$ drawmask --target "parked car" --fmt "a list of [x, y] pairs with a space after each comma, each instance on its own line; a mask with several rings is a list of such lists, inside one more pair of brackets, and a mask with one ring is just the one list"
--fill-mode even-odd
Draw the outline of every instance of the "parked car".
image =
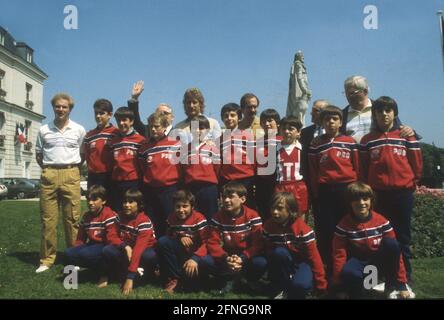
[[8, 193], [8, 189], [4, 184], [0, 184], [0, 200], [1, 200], [7, 197]]
[[40, 179], [28, 179], [30, 182], [34, 184], [40, 189]]
[[28, 179], [24, 178], [0, 178], [0, 183], [5, 185], [8, 190], [8, 198], [13, 198], [22, 199], [26, 198], [35, 197], [39, 194], [39, 187], [37, 186]]

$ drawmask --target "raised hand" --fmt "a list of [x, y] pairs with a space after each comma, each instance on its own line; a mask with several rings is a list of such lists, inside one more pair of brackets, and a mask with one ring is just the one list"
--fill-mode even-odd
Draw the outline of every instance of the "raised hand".
[[131, 95], [133, 99], [138, 99], [138, 98], [143, 91], [144, 89], [144, 81], [142, 80], [138, 80], [133, 86], [132, 91], [132, 95]]

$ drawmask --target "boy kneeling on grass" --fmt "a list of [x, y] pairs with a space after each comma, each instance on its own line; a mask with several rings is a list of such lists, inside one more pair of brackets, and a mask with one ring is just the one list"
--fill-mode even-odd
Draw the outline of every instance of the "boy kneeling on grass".
[[99, 185], [93, 185], [88, 190], [86, 196], [89, 210], [83, 215], [79, 225], [79, 229], [74, 246], [65, 250], [66, 265], [73, 265], [77, 267], [96, 268], [99, 272], [103, 272], [103, 256], [102, 251], [106, 244], [116, 244], [121, 243], [118, 234], [118, 225], [116, 213], [106, 206], [106, 191], [104, 187]]
[[340, 297], [360, 298], [362, 294], [364, 279], [364, 268], [368, 265], [373, 265], [377, 267], [378, 275], [385, 275], [385, 293], [392, 299], [400, 298], [405, 299], [416, 297], [407, 284], [406, 272], [401, 254], [401, 248], [389, 221], [372, 209], [374, 201], [374, 193], [371, 187], [361, 182], [356, 182], [349, 185], [346, 190], [345, 196], [351, 207], [350, 213], [343, 218], [336, 227], [333, 242], [333, 286], [340, 291], [346, 291], [345, 295], [341, 292]]
[[304, 222], [299, 213], [298, 204], [293, 193], [287, 192], [277, 192], [272, 196], [270, 212], [271, 218], [264, 224], [264, 234], [266, 242], [266, 246], [268, 265], [268, 273], [272, 289], [272, 296], [276, 299], [281, 299], [285, 298], [294, 299], [304, 299], [312, 290], [314, 285], [318, 294], [324, 294], [327, 288], [327, 283], [323, 264], [317, 247], [313, 230]]
[[169, 293], [174, 293], [180, 283], [184, 284], [192, 279], [196, 279], [199, 275], [198, 263], [207, 254], [208, 226], [207, 221], [202, 214], [194, 210], [195, 198], [193, 194], [187, 190], [179, 190], [173, 196], [174, 212], [167, 218], [167, 235], [160, 238], [157, 245], [157, 250], [159, 257], [161, 272], [165, 279], [164, 289]]
[[241, 275], [245, 275], [251, 286], [255, 285], [266, 270], [266, 261], [264, 257], [259, 255], [262, 253], [262, 220], [256, 211], [245, 206], [247, 191], [244, 185], [236, 181], [230, 181], [222, 187], [221, 197], [222, 209], [214, 215], [211, 221], [210, 228], [210, 235], [208, 241], [208, 247], [209, 255], [205, 256], [201, 261], [203, 270], [212, 275], [217, 279], [220, 289], [219, 294], [224, 294], [231, 291], [235, 280], [239, 280]]
[[156, 241], [153, 226], [150, 219], [143, 211], [143, 196], [141, 192], [135, 189], [131, 189], [125, 192], [123, 202], [123, 210], [119, 213], [120, 237], [118, 245], [108, 245], [103, 250], [103, 254], [105, 258], [108, 274], [103, 275], [99, 281], [98, 287], [106, 287], [108, 283], [108, 278], [110, 274], [115, 274], [124, 275], [125, 279], [122, 289], [123, 294], [127, 295], [132, 292], [133, 287], [133, 283], [141, 266], [147, 274], [153, 273], [157, 265], [157, 257], [154, 248]]

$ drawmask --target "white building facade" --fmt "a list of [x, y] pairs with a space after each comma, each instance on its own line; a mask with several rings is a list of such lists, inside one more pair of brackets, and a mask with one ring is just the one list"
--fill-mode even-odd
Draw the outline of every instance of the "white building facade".
[[[39, 129], [44, 118], [43, 113], [43, 82], [49, 77], [33, 62], [33, 49], [22, 42], [16, 42], [8, 32], [0, 26], [0, 178], [21, 177], [36, 179], [40, 178], [40, 168], [35, 159], [35, 144]], [[17, 135], [17, 126], [23, 129], [27, 141], [20, 142]]]

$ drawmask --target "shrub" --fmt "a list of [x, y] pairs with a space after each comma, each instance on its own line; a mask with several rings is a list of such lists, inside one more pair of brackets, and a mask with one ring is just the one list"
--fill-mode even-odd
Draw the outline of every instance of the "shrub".
[[444, 197], [436, 196], [429, 194], [416, 194], [412, 220], [412, 231], [413, 253], [415, 258], [432, 257], [440, 257], [444, 256]]

